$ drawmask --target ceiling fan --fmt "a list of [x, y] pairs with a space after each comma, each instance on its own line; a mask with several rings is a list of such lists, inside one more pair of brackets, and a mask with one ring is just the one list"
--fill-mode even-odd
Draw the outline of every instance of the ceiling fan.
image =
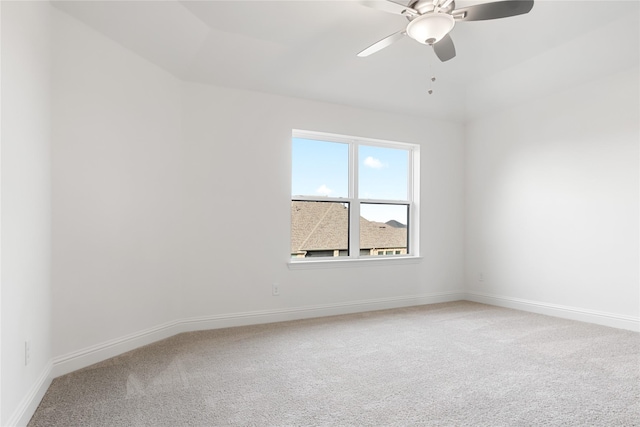
[[409, 21], [405, 29], [401, 30], [386, 37], [363, 50], [357, 56], [366, 57], [388, 46], [401, 39], [406, 35], [420, 43], [432, 46], [437, 57], [443, 62], [452, 59], [456, 54], [454, 44], [449, 34], [457, 21], [479, 21], [510, 17], [528, 13], [533, 8], [534, 0], [505, 0], [494, 2], [474, 5], [456, 9], [454, 0], [411, 0], [408, 6], [403, 5], [390, 0], [382, 1], [373, 1], [361, 0], [362, 4], [388, 12], [405, 16]]

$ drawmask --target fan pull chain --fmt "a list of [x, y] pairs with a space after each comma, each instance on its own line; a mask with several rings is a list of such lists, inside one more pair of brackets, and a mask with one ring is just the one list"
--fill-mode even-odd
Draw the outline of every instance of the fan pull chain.
[[432, 77], [430, 77], [428, 93], [430, 95], [434, 94], [433, 93], [433, 84], [436, 80], [436, 78], [433, 73], [432, 64], [430, 60], [429, 62], [429, 75]]
[[430, 79], [429, 89], [428, 92], [430, 95], [433, 94], [433, 82], [437, 81], [435, 76], [432, 76]]

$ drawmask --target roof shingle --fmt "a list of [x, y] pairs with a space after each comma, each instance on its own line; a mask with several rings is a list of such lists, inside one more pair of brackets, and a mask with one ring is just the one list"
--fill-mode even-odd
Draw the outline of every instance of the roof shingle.
[[[292, 201], [291, 208], [291, 252], [295, 253], [303, 251], [326, 250], [348, 250], [348, 245], [349, 211], [346, 203], [332, 202], [322, 202]], [[394, 227], [384, 223], [370, 221], [360, 216], [361, 249], [384, 248], [405, 248], [407, 244], [407, 229]]]

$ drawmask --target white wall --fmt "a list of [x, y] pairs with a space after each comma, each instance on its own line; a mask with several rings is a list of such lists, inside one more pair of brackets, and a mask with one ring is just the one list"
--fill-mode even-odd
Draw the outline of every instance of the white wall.
[[[184, 291], [186, 316], [203, 316], [208, 314], [268, 310], [425, 295], [441, 292], [460, 291], [462, 282], [462, 134], [460, 125], [374, 112], [302, 100], [194, 84], [184, 84], [183, 121], [186, 167], [185, 204], [187, 235]], [[416, 143], [421, 145], [421, 193], [422, 207], [421, 238], [422, 264], [292, 271], [287, 268], [290, 246], [291, 129], [295, 128]], [[270, 296], [273, 282], [280, 283], [280, 297]]]
[[[59, 11], [54, 12], [53, 103], [53, 349], [57, 375], [162, 336], [184, 330], [433, 301], [462, 296], [463, 270], [463, 128], [457, 124], [386, 114], [271, 95], [183, 83]], [[289, 271], [290, 145], [292, 128], [305, 129], [417, 143], [421, 145], [422, 173], [422, 262], [413, 265]], [[281, 296], [271, 296], [272, 282], [280, 283]]]
[[180, 85], [175, 78], [54, 8], [53, 56], [52, 67], [53, 91], [52, 169], [53, 179], [53, 355], [61, 356], [175, 320], [180, 314], [182, 285], [180, 276], [181, 236], [182, 223], [181, 174]]
[[[479, 295], [503, 298], [502, 302], [513, 302], [563, 308], [594, 314], [593, 320], [607, 323], [607, 319], [629, 321], [628, 326], [638, 328], [639, 306], [639, 116], [639, 68], [633, 68], [512, 109], [473, 121], [466, 129], [466, 283], [468, 290]], [[482, 271], [485, 280], [478, 280]]]
[[[2, 1], [1, 6], [1, 50], [2, 54], [1, 79], [2, 102], [1, 111], [1, 250], [1, 380], [0, 425], [12, 425], [20, 421], [24, 414], [34, 410], [48, 384], [51, 358], [51, 302], [50, 279], [51, 237], [50, 131], [50, 96], [49, 53], [50, 7], [47, 3]], [[31, 343], [31, 362], [25, 367], [24, 345], [28, 339]]]

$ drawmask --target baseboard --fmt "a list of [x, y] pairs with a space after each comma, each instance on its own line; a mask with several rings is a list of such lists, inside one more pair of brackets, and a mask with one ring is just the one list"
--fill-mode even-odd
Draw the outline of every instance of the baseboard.
[[565, 306], [522, 299], [477, 292], [466, 292], [466, 300], [497, 306], [531, 312], [590, 323], [638, 332], [640, 332], [640, 318], [584, 309], [575, 307]]
[[174, 321], [104, 342], [54, 358], [52, 374], [53, 378], [72, 372], [135, 349], [140, 347], [169, 337], [181, 332], [181, 326], [179, 321]]
[[466, 295], [461, 289], [460, 291], [433, 293], [421, 295], [374, 299], [342, 303], [300, 307], [294, 308], [245, 312], [188, 318], [171, 322], [92, 346], [61, 356], [54, 358], [52, 376], [54, 378], [94, 364], [126, 352], [168, 337], [184, 332], [260, 324], [354, 313], [462, 300]]
[[22, 400], [14, 412], [7, 421], [6, 426], [26, 426], [35, 412], [51, 383], [52, 379], [52, 362], [48, 362], [47, 364], [32, 387]]
[[415, 296], [375, 299], [352, 302], [301, 307], [295, 308], [220, 315], [186, 319], [182, 321], [188, 331], [215, 329], [237, 326], [242, 326], [254, 324], [271, 323], [286, 321], [330, 316], [396, 308], [462, 300], [464, 296], [464, 291], [454, 291]]

